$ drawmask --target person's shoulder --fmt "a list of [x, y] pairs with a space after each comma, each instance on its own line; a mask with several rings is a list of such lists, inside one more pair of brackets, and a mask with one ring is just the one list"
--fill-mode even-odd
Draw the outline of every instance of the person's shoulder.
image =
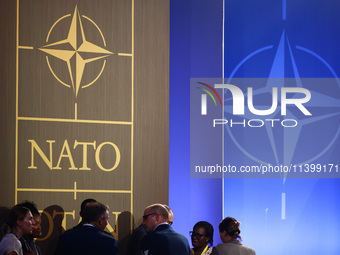
[[227, 250], [237, 250], [242, 251], [242, 254], [254, 255], [256, 254], [254, 250], [254, 249], [251, 248], [242, 244], [243, 243], [236, 241], [238, 242], [231, 242], [218, 244], [213, 247], [213, 254], [216, 254], [216, 252], [223, 252]]
[[108, 253], [106, 254], [118, 254], [118, 245], [117, 241], [113, 236], [109, 235], [108, 234], [101, 231], [98, 231], [98, 233], [96, 233], [95, 240], [99, 241], [99, 242], [104, 248]]
[[152, 233], [154, 232], [167, 231], [171, 231], [172, 229], [170, 225], [166, 223], [162, 223], [160, 224], [156, 227], [154, 231], [150, 232]]
[[253, 250], [251, 247], [244, 245], [240, 242], [239, 242], [241, 249], [242, 249], [246, 251], [247, 251], [248, 254], [253, 254], [251, 255], [255, 254], [254, 248]]
[[81, 222], [72, 228], [65, 231], [64, 233], [73, 231], [78, 229], [82, 227], [83, 223], [84, 222]]
[[78, 228], [74, 229], [73, 229], [69, 231], [65, 231], [64, 233], [60, 235], [59, 239], [65, 239], [72, 238], [77, 236], [86, 235], [92, 232], [93, 233], [100, 231], [96, 228], [91, 226], [84, 226], [84, 225]]
[[8, 241], [6, 240], [13, 238], [9, 235], [15, 236], [11, 233], [9, 233], [5, 235], [4, 236], [1, 241], [2, 242]]
[[185, 236], [180, 233], [176, 231], [168, 224], [166, 224], [159, 226], [159, 227], [158, 231], [156, 228], [157, 231], [151, 232], [153, 233], [163, 235], [175, 236], [175, 237], [187, 239]]
[[168, 224], [164, 224], [157, 226], [157, 228], [153, 231], [149, 233], [148, 233], [143, 237], [143, 241], [145, 238], [145, 240], [157, 238], [171, 238], [175, 237], [187, 240], [184, 235], [181, 234], [177, 232]]
[[249, 254], [254, 255], [256, 254], [254, 249], [250, 247], [243, 245], [242, 246], [243, 249], [248, 251]]
[[20, 241], [14, 234], [10, 233], [7, 233], [3, 238], [0, 243], [0, 247], [1, 251], [5, 251], [9, 248], [14, 250], [17, 251], [21, 250], [22, 246]]
[[5, 235], [2, 239], [0, 243], [3, 245], [5, 244], [6, 245], [9, 243], [13, 243], [17, 244], [16, 243], [20, 244], [20, 242], [17, 237], [13, 234], [11, 233], [9, 233]]
[[213, 247], [213, 253], [214, 255], [214, 251], [219, 251], [223, 250], [222, 251], [229, 248], [227, 247], [230, 246], [226, 243], [221, 243], [219, 244], [218, 244], [214, 246]]
[[102, 231], [101, 231], [94, 227], [88, 227], [84, 226], [78, 230], [73, 231], [77, 233], [78, 232], [80, 237], [84, 237], [99, 241], [106, 244], [106, 245], [113, 246], [117, 246], [117, 240], [111, 235]]
[[173, 234], [175, 236], [179, 238], [187, 240], [187, 238], [182, 234], [178, 232], [171, 228], [170, 230]]
[[176, 235], [178, 238], [184, 240], [187, 244], [188, 242], [188, 241], [186, 237], [182, 234], [175, 231], [174, 231]]
[[168, 236], [168, 231], [166, 230], [162, 227], [158, 226], [154, 231], [148, 233], [142, 237], [141, 241], [143, 244], [147, 244], [151, 243], [153, 244], [157, 244], [166, 237]]
[[168, 233], [166, 238], [170, 241], [180, 245], [183, 247], [187, 247], [190, 251], [190, 248], [188, 240], [184, 235], [178, 232], [177, 232], [170, 227], [170, 229]]
[[109, 234], [98, 230], [98, 232], [96, 234], [101, 238], [109, 241], [116, 242], [118, 241], [111, 235], [109, 235]]
[[216, 249], [218, 250], [221, 249], [224, 245], [225, 244], [222, 243], [218, 244], [214, 246], [213, 245], [213, 249], [217, 250]]
[[9, 239], [18, 240], [18, 241], [20, 240], [16, 237], [17, 236], [12, 233], [9, 233], [5, 235], [2, 240], [6, 239], [4, 240]]
[[173, 231], [171, 228], [172, 227], [168, 224], [160, 224], [152, 231], [148, 233], [143, 237], [148, 239], [161, 236], [168, 235]]

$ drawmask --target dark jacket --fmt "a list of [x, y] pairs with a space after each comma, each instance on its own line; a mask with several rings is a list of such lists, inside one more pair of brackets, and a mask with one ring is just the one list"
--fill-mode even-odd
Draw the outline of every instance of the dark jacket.
[[54, 255], [74, 255], [78, 254], [85, 255], [94, 255], [92, 254], [101, 255], [118, 255], [117, 242], [115, 238], [104, 233], [98, 230], [98, 228], [94, 226], [83, 225], [83, 226], [77, 229], [70, 231], [66, 232], [60, 236], [58, 244]]
[[142, 240], [142, 244], [141, 246], [142, 250], [142, 254], [149, 255], [190, 255], [190, 247], [187, 239], [182, 235], [174, 231], [169, 224], [162, 224], [158, 226], [153, 232], [147, 234]]

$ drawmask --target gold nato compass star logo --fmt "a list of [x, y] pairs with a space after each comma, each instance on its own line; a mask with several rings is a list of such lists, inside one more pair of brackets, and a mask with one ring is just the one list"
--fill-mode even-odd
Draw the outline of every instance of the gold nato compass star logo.
[[[77, 98], [80, 89], [90, 86], [100, 77], [105, 67], [106, 62], [105, 58], [113, 54], [113, 53], [105, 49], [106, 45], [105, 39], [100, 29], [96, 23], [86, 16], [80, 14], [76, 5], [73, 15], [69, 14], [62, 17], [55, 22], [50, 29], [47, 36], [46, 41], [48, 44], [38, 49], [66, 63], [69, 76], [68, 82], [63, 81], [56, 73], [51, 66], [49, 56], [46, 56], [46, 60], [49, 68], [54, 77], [62, 84], [67, 87], [72, 87], [75, 97]], [[62, 39], [52, 43], [48, 43], [51, 41], [51, 35], [56, 25], [71, 16], [71, 22], [66, 39]], [[85, 20], [89, 21], [98, 32], [104, 47], [99, 46], [87, 40], [83, 24]], [[90, 81], [88, 83], [82, 82], [86, 65], [99, 60], [102, 60], [102, 66], [98, 74]]]

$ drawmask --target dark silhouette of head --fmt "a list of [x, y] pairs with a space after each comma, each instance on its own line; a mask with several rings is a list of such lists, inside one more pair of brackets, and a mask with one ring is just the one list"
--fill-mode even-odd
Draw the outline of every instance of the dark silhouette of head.
[[232, 240], [240, 239], [241, 240], [240, 232], [241, 232], [239, 227], [240, 223], [234, 218], [232, 217], [228, 217], [224, 219], [223, 219], [219, 225], [219, 230], [221, 233], [225, 231], [226, 233], [226, 235], [230, 236]]
[[213, 235], [214, 231], [213, 226], [208, 222], [204, 221], [200, 221], [195, 224], [193, 229], [198, 228], [204, 228], [205, 232], [205, 235], [208, 239], [209, 238], [208, 242], [212, 247], [213, 245]]

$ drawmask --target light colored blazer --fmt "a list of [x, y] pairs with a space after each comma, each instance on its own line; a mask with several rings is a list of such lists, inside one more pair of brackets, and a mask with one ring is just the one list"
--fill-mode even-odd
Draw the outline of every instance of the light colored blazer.
[[219, 244], [213, 247], [213, 250], [212, 255], [256, 255], [255, 251], [251, 248], [243, 245], [237, 240], [232, 240], [227, 243], [225, 243]]

